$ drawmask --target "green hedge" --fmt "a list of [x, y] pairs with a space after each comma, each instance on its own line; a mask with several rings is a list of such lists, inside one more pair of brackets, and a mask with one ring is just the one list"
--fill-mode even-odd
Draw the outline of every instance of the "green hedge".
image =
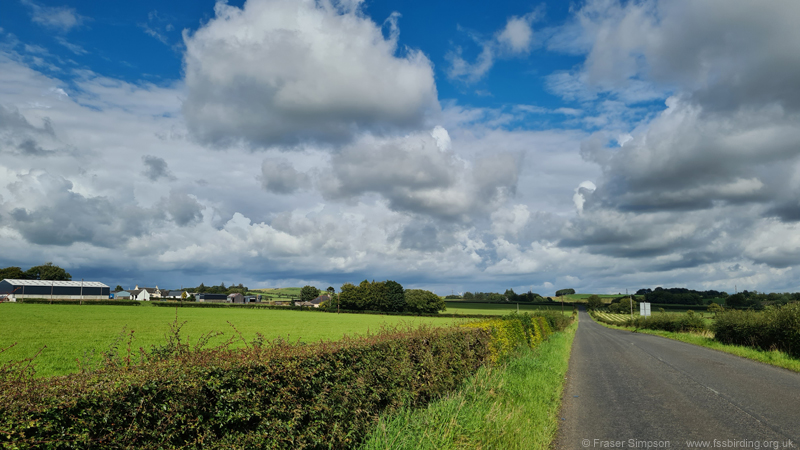
[[310, 311], [327, 313], [369, 314], [400, 316], [433, 317], [484, 318], [496, 317], [496, 315], [474, 314], [421, 313], [411, 312], [395, 312], [364, 310], [329, 310], [321, 308], [294, 306], [280, 306], [261, 303], [236, 304], [232, 303], [187, 302], [166, 301], [152, 301], [151, 304], [158, 307], [181, 307], [204, 308], [233, 308], [256, 309], [270, 309], [304, 311]]
[[172, 338], [167, 345], [143, 357], [144, 363], [132, 363], [130, 354], [98, 371], [44, 379], [25, 376], [19, 365], [0, 367], [0, 444], [6, 448], [143, 448], [296, 448], [321, 449], [351, 448], [372, 429], [380, 413], [406, 405], [420, 405], [455, 388], [489, 358], [490, 333], [479, 329], [453, 327], [410, 330], [311, 345], [291, 345], [279, 340], [269, 343], [254, 342], [247, 349], [233, 350], [225, 348], [192, 351], [182, 342]]
[[134, 300], [115, 300], [111, 299], [105, 300], [76, 300], [40, 299], [18, 299], [16, 303], [33, 304], [51, 304], [74, 305], [104, 305], [127, 306], [140, 306], [141, 302]]
[[686, 313], [684, 314], [675, 314], [666, 313], [662, 314], [653, 314], [646, 317], [636, 315], [633, 319], [629, 319], [622, 324], [626, 326], [644, 329], [661, 330], [674, 332], [702, 331], [707, 330], [704, 320], [699, 315]]
[[794, 357], [800, 357], [800, 303], [795, 302], [778, 307], [772, 307], [762, 311], [728, 311], [717, 314], [713, 329], [715, 333], [715, 340], [723, 343], [755, 347], [766, 350], [778, 349], [785, 352]]

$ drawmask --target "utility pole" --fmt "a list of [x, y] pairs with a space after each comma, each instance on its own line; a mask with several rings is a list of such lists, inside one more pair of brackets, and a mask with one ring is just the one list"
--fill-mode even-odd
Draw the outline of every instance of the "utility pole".
[[[632, 319], [633, 317], [633, 310], [632, 305], [633, 303], [632, 296], [629, 295], [630, 309], [630, 313]], [[626, 289], [626, 295], [628, 295], [628, 289]]]

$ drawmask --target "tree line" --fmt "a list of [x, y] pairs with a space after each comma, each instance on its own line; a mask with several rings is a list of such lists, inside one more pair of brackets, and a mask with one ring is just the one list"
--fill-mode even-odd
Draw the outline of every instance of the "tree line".
[[17, 279], [40, 280], [71, 281], [73, 277], [62, 268], [50, 262], [46, 262], [45, 264], [32, 267], [25, 271], [19, 267], [13, 266], [0, 269], [0, 280], [5, 279]]
[[512, 288], [506, 290], [503, 294], [491, 292], [465, 292], [460, 296], [447, 296], [446, 299], [459, 299], [484, 302], [509, 302], [513, 303], [520, 302], [529, 302], [540, 301], [544, 298], [537, 293], [529, 291], [526, 293], [516, 294]]
[[[326, 290], [331, 298], [319, 307], [334, 310], [342, 309], [347, 310], [363, 310], [389, 312], [436, 313], [447, 309], [444, 300], [434, 293], [426, 290], [418, 289], [404, 289], [401, 284], [393, 280], [377, 281], [364, 280], [357, 285], [346, 283], [341, 286], [340, 291], [337, 295], [331, 286]], [[301, 289], [301, 300], [307, 301], [319, 295], [320, 291], [312, 286], [306, 286]]]

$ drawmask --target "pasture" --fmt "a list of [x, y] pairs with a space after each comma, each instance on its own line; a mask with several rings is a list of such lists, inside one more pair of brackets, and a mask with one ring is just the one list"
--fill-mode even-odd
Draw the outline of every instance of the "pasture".
[[[387, 326], [431, 324], [437, 326], [450, 325], [455, 321], [450, 318], [391, 316], [364, 314], [342, 314], [264, 309], [204, 308], [158, 308], [145, 304], [139, 307], [87, 305], [59, 305], [0, 303], [0, 350], [17, 342], [16, 346], [0, 354], [0, 363], [32, 357], [42, 349], [35, 361], [38, 374], [42, 376], [60, 375], [78, 371], [78, 360], [88, 356], [93, 361], [98, 361], [101, 353], [106, 351], [124, 329], [135, 332], [131, 346], [134, 351], [141, 347], [147, 350], [153, 345], [163, 344], [170, 325], [177, 317], [179, 322], [187, 321], [181, 333], [193, 343], [203, 334], [214, 331], [225, 333], [209, 343], [218, 344], [239, 334], [227, 323], [232, 323], [247, 341], [252, 341], [259, 332], [268, 340], [280, 337], [293, 342], [299, 340], [309, 343], [324, 340], [337, 340], [345, 335], [362, 334]], [[120, 344], [121, 349], [127, 348], [127, 336]], [[233, 345], [243, 345], [240, 340]]]

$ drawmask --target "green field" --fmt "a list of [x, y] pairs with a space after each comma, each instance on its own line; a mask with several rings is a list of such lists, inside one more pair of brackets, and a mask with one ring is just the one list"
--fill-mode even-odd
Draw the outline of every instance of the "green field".
[[107, 348], [120, 334], [124, 327], [134, 331], [133, 349], [143, 347], [148, 350], [151, 345], [163, 343], [165, 334], [178, 313], [179, 322], [187, 321], [182, 331], [194, 342], [201, 334], [213, 331], [223, 332], [224, 336], [211, 342], [220, 343], [235, 334], [228, 321], [235, 326], [249, 342], [260, 332], [267, 340], [281, 337], [293, 341], [313, 342], [321, 340], [338, 339], [344, 335], [361, 334], [377, 330], [386, 325], [404, 325], [417, 326], [421, 324], [448, 325], [455, 321], [448, 318], [421, 318], [405, 316], [387, 316], [363, 314], [338, 314], [267, 309], [189, 308], [156, 308], [146, 304], [138, 307], [0, 303], [0, 350], [16, 342], [16, 347], [0, 354], [0, 362], [31, 357], [44, 347], [36, 362], [38, 374], [44, 376], [64, 374], [77, 371], [77, 361], [93, 351], [96, 357]]
[[[457, 301], [446, 301], [447, 309], [443, 314], [475, 314], [502, 315], [517, 310], [517, 304], [513, 303], [506, 304], [488, 303], [465, 303]], [[530, 305], [519, 302], [519, 312], [529, 312], [549, 310], [552, 311], [561, 311], [561, 303], [553, 303], [553, 305]], [[572, 314], [572, 305], [565, 305], [564, 310], [565, 314]]]

